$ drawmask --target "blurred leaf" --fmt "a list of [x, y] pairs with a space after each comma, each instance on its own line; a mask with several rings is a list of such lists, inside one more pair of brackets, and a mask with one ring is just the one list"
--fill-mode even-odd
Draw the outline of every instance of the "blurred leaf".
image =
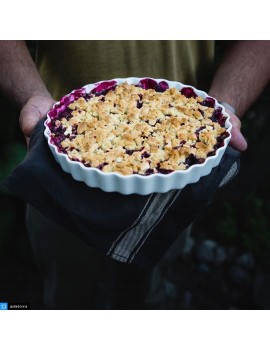
[[268, 199], [264, 199], [262, 195], [259, 198], [258, 194], [250, 193], [243, 196], [242, 206], [238, 206], [235, 204], [228, 202], [223, 202], [221, 212], [222, 216], [218, 217], [216, 224], [216, 229], [219, 236], [222, 236], [225, 241], [231, 245], [241, 245], [244, 250], [250, 251], [257, 256], [258, 259], [268, 261], [270, 256], [269, 254], [270, 250], [270, 203]]
[[236, 211], [232, 205], [228, 202], [223, 203], [224, 210], [222, 211], [223, 215], [219, 220], [216, 226], [217, 231], [226, 238], [230, 240], [235, 240], [238, 236], [237, 218]]
[[13, 143], [15, 144], [8, 144], [4, 149], [4, 157], [1, 158], [0, 165], [0, 182], [2, 182], [6, 176], [12, 172], [16, 167], [24, 158], [26, 154], [26, 148], [27, 147], [22, 144], [18, 143]]

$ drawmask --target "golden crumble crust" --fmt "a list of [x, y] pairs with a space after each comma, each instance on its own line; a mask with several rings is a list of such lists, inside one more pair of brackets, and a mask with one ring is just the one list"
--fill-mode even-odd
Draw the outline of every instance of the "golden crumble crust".
[[163, 92], [158, 92], [152, 89], [147, 90], [131, 84], [124, 83], [117, 86], [114, 90], [110, 90], [106, 95], [94, 96], [88, 100], [82, 97], [67, 106], [71, 111], [71, 118], [62, 117], [54, 122], [66, 129], [64, 133], [66, 138], [61, 142], [61, 146], [71, 159], [81, 161], [84, 165], [101, 169], [105, 172], [118, 172], [124, 175], [128, 175], [136, 173], [145, 175], [150, 169], [152, 173], [157, 173], [161, 170], [170, 171], [187, 169], [189, 165], [187, 161], [191, 154], [202, 162], [214, 151], [217, 140], [227, 130], [218, 123], [211, 120], [214, 111], [212, 107], [202, 106], [202, 97], [188, 98], [183, 95], [175, 88], [170, 88]]

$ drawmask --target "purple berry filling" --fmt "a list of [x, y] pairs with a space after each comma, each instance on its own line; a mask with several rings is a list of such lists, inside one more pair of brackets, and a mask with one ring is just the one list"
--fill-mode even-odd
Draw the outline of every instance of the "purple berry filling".
[[183, 146], [186, 142], [185, 140], [184, 140], [180, 142], [178, 146], [173, 147], [173, 149], [178, 149]]
[[138, 82], [138, 87], [142, 88], [146, 90], [148, 89], [152, 89], [156, 90], [158, 84], [157, 83], [155, 80], [148, 78], [140, 80], [139, 84]]
[[142, 88], [146, 90], [149, 89], [153, 89], [158, 92], [162, 92], [166, 91], [169, 87], [168, 83], [164, 81], [162, 81], [158, 83], [154, 80], [150, 78], [146, 78], [141, 80], [140, 81], [137, 86]]
[[111, 81], [107, 81], [99, 83], [94, 89], [92, 89], [90, 93], [96, 95], [94, 96], [106, 95], [110, 90], [114, 90], [117, 85], [117, 82], [113, 80]]
[[197, 95], [191, 87], [185, 87], [181, 89], [181, 94], [188, 98], [192, 98], [190, 97], [196, 98], [197, 96]]
[[173, 170], [163, 169], [159, 167], [157, 167], [158, 173], [165, 174], [169, 174], [173, 172]]
[[201, 105], [213, 108], [215, 107], [215, 101], [214, 99], [210, 97], [206, 97], [205, 99], [201, 104]]
[[203, 126], [199, 128], [198, 128], [195, 133], [198, 139], [200, 131], [206, 128]]
[[215, 122], [219, 123], [222, 126], [220, 127], [225, 127], [226, 118], [222, 113], [222, 108], [220, 107], [218, 107], [214, 112], [211, 118], [212, 121]]
[[150, 168], [147, 170], [146, 170], [144, 175], [147, 176], [153, 174], [154, 174], [154, 170]]
[[137, 103], [137, 108], [139, 109], [143, 106], [143, 102], [142, 102], [138, 100]]
[[141, 155], [141, 158], [149, 158], [150, 156], [150, 154], [149, 153], [145, 151], [145, 153], [144, 151]]
[[[88, 100], [95, 96], [103, 96], [99, 101], [105, 101], [104, 95], [105, 95], [110, 91], [116, 89], [117, 83], [115, 80], [98, 83], [89, 93], [86, 93], [85, 88], [77, 89], [69, 95], [64, 96], [60, 101], [48, 114], [51, 118], [51, 121], [47, 124], [53, 134], [51, 138], [52, 143], [56, 145], [59, 151], [63, 153], [67, 153], [65, 148], [61, 146], [62, 141], [67, 138], [72, 139], [76, 137], [77, 133], [77, 126], [72, 127], [72, 131], [71, 134], [65, 135], [66, 129], [57, 123], [57, 122], [63, 118], [70, 119], [72, 116], [72, 110], [68, 108], [69, 104], [82, 97]], [[137, 86], [147, 90], [148, 89], [153, 89], [159, 92], [165, 92], [169, 87], [168, 83], [164, 81], [157, 83], [154, 79], [148, 78], [140, 80]], [[220, 124], [220, 126], [225, 127], [226, 118], [222, 113], [222, 108], [218, 107], [213, 113], [211, 120]], [[215, 150], [207, 154], [209, 156], [215, 155], [216, 150], [224, 145], [224, 140], [230, 135], [227, 131], [217, 138], [217, 142], [215, 146]], [[198, 159], [195, 155], [191, 154], [187, 158], [185, 163], [188, 168], [193, 165], [205, 162], [205, 159]], [[146, 170], [144, 175], [147, 176], [155, 173], [168, 174], [174, 171], [172, 170], [162, 169], [159, 165], [155, 171], [150, 168]], [[195, 98], [198, 96], [191, 87], [183, 87], [180, 92], [187, 98]], [[215, 107], [215, 100], [210, 97], [206, 97], [201, 105], [213, 108]], [[140, 109], [143, 105], [142, 98], [139, 94], [139, 100], [137, 100], [137, 108]], [[141, 155], [141, 159], [150, 157], [149, 153], [145, 151]], [[128, 150], [127, 148], [126, 153], [130, 155], [137, 151], [141, 151], [144, 149], [136, 150]], [[173, 147], [176, 149], [182, 147], [187, 141], [180, 141], [179, 146]], [[196, 135], [198, 139], [199, 133], [206, 127], [197, 128]], [[102, 163], [97, 168], [101, 170], [108, 163]], [[91, 166], [88, 164], [84, 163], [87, 168]], [[201, 114], [204, 115], [204, 111], [200, 110]], [[74, 158], [75, 162], [80, 160]]]
[[169, 90], [169, 86], [167, 82], [163, 81], [162, 81], [159, 83], [158, 84], [156, 88], [156, 91], [159, 92], [163, 92], [167, 90], [168, 88]]
[[99, 170], [102, 170], [104, 166], [109, 165], [107, 164], [109, 163], [105, 162], [101, 164], [97, 167]]
[[69, 104], [83, 96], [85, 96], [85, 88], [81, 88], [76, 90], [69, 95], [64, 96], [60, 101], [59, 103], [55, 105], [53, 109], [49, 111], [48, 115], [52, 118], [50, 119], [54, 119], [57, 117], [62, 113], [63, 113], [63, 117], [67, 115], [66, 111], [67, 111]]

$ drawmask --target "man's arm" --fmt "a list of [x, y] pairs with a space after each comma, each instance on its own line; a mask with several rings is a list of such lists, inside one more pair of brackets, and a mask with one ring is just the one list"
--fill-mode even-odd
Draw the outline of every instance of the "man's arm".
[[21, 112], [20, 117], [20, 121], [21, 127], [26, 137], [30, 136], [36, 123], [44, 116], [53, 104], [53, 100], [45, 85], [40, 77], [35, 65], [24, 41], [0, 41], [0, 90], [2, 94], [16, 105]]
[[[268, 83], [270, 78], [270, 41], [239, 41], [234, 44], [225, 55], [215, 75], [210, 89], [209, 94], [215, 97], [220, 101], [226, 102], [235, 108], [237, 116], [241, 118], [248, 108], [252, 105], [262, 92]], [[241, 123], [235, 115], [231, 112], [233, 127], [231, 145], [240, 151], [244, 151], [248, 145], [240, 132]]]

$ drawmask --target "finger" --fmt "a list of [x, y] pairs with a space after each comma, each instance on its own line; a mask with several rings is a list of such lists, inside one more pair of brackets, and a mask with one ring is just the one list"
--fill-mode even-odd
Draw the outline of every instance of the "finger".
[[232, 125], [231, 136], [230, 145], [237, 150], [241, 152], [245, 151], [246, 150], [248, 145], [246, 140], [242, 134], [241, 131], [241, 122], [239, 118], [232, 112], [228, 110], [225, 111], [230, 115], [230, 121]]
[[54, 100], [49, 96], [43, 96], [35, 95], [30, 98], [25, 105], [22, 110], [20, 114], [20, 122], [21, 128], [23, 132], [26, 137], [30, 137], [32, 133], [35, 126], [41, 118], [43, 118], [52, 106], [54, 104]]
[[231, 133], [231, 138], [230, 145], [237, 150], [241, 152], [245, 151], [246, 150], [248, 145], [247, 142], [242, 134], [238, 128], [232, 128]]
[[35, 126], [39, 120], [39, 113], [35, 107], [30, 105], [26, 105], [22, 110], [20, 114], [20, 118], [19, 119], [21, 128], [23, 132], [26, 137], [30, 137]]
[[29, 150], [29, 146], [30, 138], [29, 137], [25, 137], [26, 142], [27, 150]]

